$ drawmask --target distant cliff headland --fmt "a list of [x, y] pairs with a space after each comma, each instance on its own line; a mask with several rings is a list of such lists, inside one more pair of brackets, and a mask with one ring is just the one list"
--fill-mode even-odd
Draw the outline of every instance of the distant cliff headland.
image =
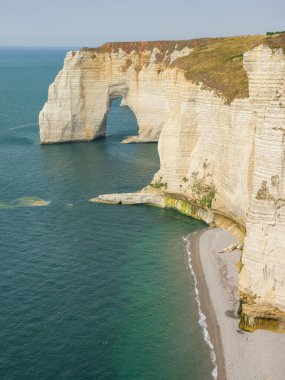
[[40, 114], [40, 138], [42, 144], [93, 140], [106, 134], [106, 118], [112, 99], [121, 96], [136, 116], [139, 128], [138, 136], [126, 138], [124, 142], [158, 142], [160, 169], [155, 175], [150, 185], [138, 193], [109, 195], [100, 197], [102, 202], [127, 203], [145, 203], [175, 208], [184, 213], [204, 220], [211, 225], [221, 226], [233, 232], [244, 243], [239, 276], [239, 291], [241, 303], [241, 328], [251, 331], [261, 328], [285, 332], [285, 324], [285, 125], [285, 33], [268, 35], [246, 36], [178, 41], [138, 42], [128, 43], [109, 43], [97, 48], [86, 48], [68, 53], [62, 69], [49, 89], [48, 100]]

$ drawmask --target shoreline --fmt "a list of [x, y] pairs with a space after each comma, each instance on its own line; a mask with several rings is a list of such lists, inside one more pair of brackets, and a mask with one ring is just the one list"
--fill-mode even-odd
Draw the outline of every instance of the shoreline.
[[[219, 326], [216, 314], [212, 306], [210, 295], [200, 257], [200, 249], [199, 245], [201, 236], [210, 229], [207, 228], [193, 233], [187, 237], [187, 242], [189, 245], [187, 248], [188, 259], [190, 268], [194, 277], [198, 294], [199, 309], [205, 317], [206, 327], [209, 336], [209, 340], [208, 344], [213, 351], [215, 356], [214, 369], [212, 373], [214, 379], [221, 380], [226, 379], [226, 374], [224, 354], [221, 338], [220, 326]], [[216, 369], [217, 374], [213, 373]]]
[[[186, 239], [189, 265], [196, 282], [199, 312], [205, 315], [206, 328], [210, 339], [209, 346], [213, 346], [217, 369], [216, 380], [283, 380], [285, 369], [285, 335], [262, 330], [251, 333], [239, 329], [239, 317], [237, 313], [239, 303], [238, 290], [238, 265], [240, 258], [240, 252], [236, 250], [228, 253], [222, 252], [225, 248], [238, 242], [236, 238], [227, 231], [220, 228], [207, 228], [189, 235]], [[215, 367], [212, 375], [215, 379]]]

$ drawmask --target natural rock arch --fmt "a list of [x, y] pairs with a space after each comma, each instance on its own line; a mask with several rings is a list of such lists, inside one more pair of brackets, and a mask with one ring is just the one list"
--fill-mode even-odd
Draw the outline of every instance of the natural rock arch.
[[105, 54], [98, 54], [95, 59], [92, 54], [81, 51], [76, 52], [69, 52], [66, 57], [63, 68], [49, 88], [48, 100], [39, 116], [40, 126], [40, 137], [41, 143], [57, 143], [71, 141], [89, 141], [105, 135], [105, 129], [106, 117], [111, 99], [119, 96], [123, 97], [137, 118], [139, 130], [139, 135], [126, 142], [146, 142], [157, 141], [163, 126], [166, 112], [164, 92], [162, 88], [163, 82], [159, 81], [160, 72], [152, 69], [158, 65], [154, 63], [144, 67], [140, 73], [133, 68], [126, 69], [131, 56], [124, 52]]

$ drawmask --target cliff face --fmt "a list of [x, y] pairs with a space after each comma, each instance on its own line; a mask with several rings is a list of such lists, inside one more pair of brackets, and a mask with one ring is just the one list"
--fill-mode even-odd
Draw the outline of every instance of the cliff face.
[[[144, 50], [141, 45], [139, 49], [126, 51], [116, 45], [108, 44], [100, 49], [85, 49], [75, 52], [69, 52], [66, 57], [62, 71], [58, 74], [54, 82], [49, 89], [48, 100], [40, 114], [40, 135], [41, 143], [50, 143], [72, 141], [82, 141], [91, 140], [105, 135], [106, 129], [106, 118], [112, 99], [121, 96], [136, 115], [139, 128], [139, 136], [133, 140], [144, 142], [157, 141], [166, 117], [167, 109], [165, 92], [163, 88], [167, 79], [164, 72], [165, 63], [155, 63], [162, 53], [155, 46], [151, 46], [151, 50]], [[174, 57], [189, 53], [190, 48], [186, 47], [180, 51], [175, 50], [164, 58], [170, 62]], [[125, 48], [132, 49], [127, 44]]]
[[285, 177], [284, 173], [285, 89], [285, 58], [283, 51], [285, 44], [284, 36], [268, 38], [255, 36], [223, 39], [182, 41], [175, 43], [168, 42], [121, 44], [108, 44], [96, 49], [85, 49], [67, 54], [63, 69], [50, 87], [48, 100], [40, 114], [40, 135], [42, 143], [88, 140], [103, 136], [106, 130], [105, 121], [111, 99], [121, 95], [137, 117], [139, 128], [139, 136], [126, 140], [146, 142], [159, 140], [158, 147], [161, 165], [152, 182], [140, 195], [116, 196], [106, 200], [130, 203], [151, 203], [166, 207], [174, 207], [187, 214], [202, 218], [211, 224], [221, 225], [232, 229], [241, 237], [246, 228], [246, 234], [239, 285], [242, 308], [241, 326], [246, 329], [267, 328], [282, 331], [285, 327]]
[[251, 105], [255, 118], [253, 188], [250, 195], [250, 203], [246, 221], [246, 236], [243, 257], [243, 267], [240, 278], [240, 287], [241, 297], [245, 304], [243, 308], [244, 312], [242, 320], [242, 326], [252, 329], [252, 325], [265, 325], [273, 329], [284, 329], [284, 314], [282, 318], [283, 322], [279, 324], [280, 311], [285, 312], [285, 194], [285, 175], [284, 171], [285, 149], [284, 135], [285, 129], [285, 58], [281, 49], [274, 52], [265, 47], [260, 47], [249, 53], [245, 54], [244, 64], [249, 76]]
[[[232, 100], [236, 95], [244, 97], [248, 94], [247, 76], [242, 68], [242, 52], [259, 44], [265, 38], [262, 36], [210, 39], [205, 39], [171, 42], [172, 41], [140, 43], [108, 43], [98, 48], [90, 49], [86, 48], [68, 53], [64, 62], [64, 66], [49, 89], [48, 100], [40, 114], [40, 135], [41, 143], [51, 143], [71, 141], [89, 141], [104, 135], [106, 128], [105, 123], [107, 114], [112, 98], [123, 96], [132, 110], [136, 115], [139, 127], [139, 135], [136, 141], [157, 141], [168, 114], [169, 96], [168, 90], [179, 91], [179, 86], [183, 86], [186, 78], [196, 83], [203, 82], [208, 88], [215, 88], [217, 92], [222, 93], [227, 101]], [[176, 78], [179, 74], [179, 84]], [[215, 71], [215, 76], [210, 74]], [[200, 61], [204, 62], [201, 67]]]

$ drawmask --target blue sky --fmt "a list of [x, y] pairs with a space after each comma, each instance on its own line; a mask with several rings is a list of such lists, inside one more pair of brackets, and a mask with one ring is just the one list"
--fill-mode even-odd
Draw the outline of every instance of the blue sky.
[[222, 36], [248, 34], [262, 34], [267, 31], [278, 30], [285, 30], [285, 0], [176, 0], [33, 0], [0, 0], [0, 46], [96, 46], [108, 41], [156, 40], [161, 39], [184, 39], [211, 36]]

